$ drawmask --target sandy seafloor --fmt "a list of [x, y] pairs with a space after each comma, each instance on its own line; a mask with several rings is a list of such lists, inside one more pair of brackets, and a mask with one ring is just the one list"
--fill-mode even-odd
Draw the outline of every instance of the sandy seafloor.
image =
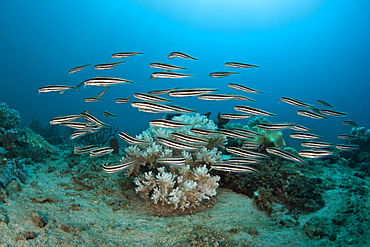
[[[350, 175], [354, 173], [350, 168], [335, 166], [323, 168], [322, 177], [333, 182], [333, 188], [326, 190], [324, 199], [326, 204], [324, 208], [311, 214], [301, 215], [297, 219], [283, 212], [270, 216], [255, 207], [252, 199], [225, 189], [218, 189], [218, 195], [207, 205], [214, 205], [200, 212], [189, 215], [165, 217], [155, 215], [148, 209], [149, 205], [141, 201], [133, 192], [133, 187], [125, 185], [123, 177], [118, 175], [106, 175], [99, 167], [97, 159], [84, 162], [84, 158], [69, 167], [65, 154], [58, 154], [39, 163], [34, 163], [27, 166], [27, 182], [21, 185], [21, 192], [18, 186], [8, 186], [7, 193], [3, 189], [3, 202], [0, 202], [0, 246], [349, 246], [370, 246], [365, 243], [370, 243], [370, 236], [367, 228], [363, 234], [352, 234], [350, 228], [359, 226], [348, 221], [336, 229], [336, 239], [330, 240], [328, 236], [322, 237], [308, 237], [304, 229], [306, 222], [314, 217], [329, 217], [351, 201], [361, 201], [365, 210], [370, 213], [368, 199], [364, 197], [355, 197], [350, 192], [352, 179], [368, 188], [369, 178], [361, 179]], [[40, 227], [34, 217], [34, 211], [41, 216], [46, 226]], [[29, 232], [35, 235], [27, 240]], [[363, 223], [369, 226], [369, 221]]]

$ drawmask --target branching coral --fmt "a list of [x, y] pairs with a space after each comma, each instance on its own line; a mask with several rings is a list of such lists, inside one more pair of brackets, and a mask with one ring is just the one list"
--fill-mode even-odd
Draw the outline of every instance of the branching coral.
[[[202, 146], [196, 151], [188, 151], [174, 148], [162, 145], [157, 142], [157, 137], [162, 137], [170, 139], [175, 139], [170, 133], [179, 132], [189, 135], [198, 136], [189, 130], [193, 128], [199, 128], [213, 130], [218, 129], [213, 121], [200, 114], [183, 115], [174, 117], [173, 120], [189, 124], [187, 126], [175, 129], [171, 129], [151, 126], [135, 138], [148, 141], [148, 143], [128, 146], [125, 150], [126, 154], [122, 161], [136, 160], [136, 164], [129, 169], [127, 175], [130, 176], [136, 176], [140, 171], [140, 166], [146, 166], [149, 171], [135, 178], [135, 182], [137, 186], [136, 191], [141, 197], [149, 199], [162, 213], [174, 211], [178, 210], [183, 211], [188, 211], [197, 207], [203, 199], [208, 199], [216, 194], [219, 176], [209, 176], [207, 166], [221, 161], [221, 151], [224, 147], [226, 141], [225, 137], [217, 133], [207, 137], [208, 143]], [[182, 167], [174, 167], [167, 165], [165, 169], [162, 164], [157, 164], [156, 159], [169, 156], [184, 156], [186, 165]]]
[[137, 164], [128, 171], [128, 175], [136, 175], [138, 172], [138, 167], [140, 164], [145, 166], [152, 167], [156, 165], [156, 159], [161, 157], [176, 156], [184, 156], [187, 164], [193, 167], [205, 164], [212, 164], [221, 159], [221, 150], [223, 149], [226, 142], [226, 137], [219, 134], [214, 134], [208, 137], [208, 143], [198, 150], [196, 151], [188, 151], [176, 149], [159, 144], [156, 140], [157, 137], [162, 137], [170, 139], [174, 139], [171, 135], [171, 133], [178, 132], [185, 134], [202, 137], [191, 132], [190, 129], [195, 128], [199, 128], [212, 130], [216, 130], [217, 127], [213, 121], [208, 119], [207, 117], [197, 113], [193, 115], [187, 115], [175, 116], [173, 120], [189, 124], [190, 125], [175, 129], [171, 129], [153, 126], [151, 126], [135, 138], [148, 141], [150, 143], [130, 146], [124, 150], [126, 154], [122, 161], [136, 160]]
[[158, 173], [155, 175], [152, 171], [148, 172], [143, 175], [136, 178], [134, 183], [137, 185], [136, 192], [145, 199], [150, 198], [152, 202], [160, 208], [162, 213], [179, 210], [183, 211], [196, 208], [200, 204], [202, 200], [206, 199], [207, 200], [216, 195], [216, 190], [218, 186], [219, 176], [210, 176], [206, 167], [206, 166], [190, 169], [190, 166], [186, 166], [180, 169], [176, 169], [172, 172], [166, 172], [165, 167], [157, 168]]

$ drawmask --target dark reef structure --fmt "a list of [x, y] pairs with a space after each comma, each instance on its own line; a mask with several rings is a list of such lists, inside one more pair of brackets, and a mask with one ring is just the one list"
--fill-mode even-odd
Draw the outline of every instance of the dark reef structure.
[[35, 132], [40, 135], [49, 143], [53, 145], [63, 144], [67, 142], [69, 139], [69, 135], [71, 134], [68, 134], [62, 131], [61, 132], [58, 126], [50, 124], [45, 127], [44, 127], [38, 119], [32, 119], [32, 120], [28, 127]]
[[117, 137], [116, 136], [118, 131], [118, 126], [113, 126], [115, 127], [106, 127], [101, 129], [100, 131], [92, 133], [88, 133], [74, 140], [78, 145], [83, 146], [89, 145], [104, 146], [112, 139]]
[[303, 174], [300, 169], [295, 163], [283, 160], [279, 158], [274, 158], [258, 167], [260, 174], [254, 173], [246, 175], [240, 174], [233, 174], [217, 173], [221, 178], [220, 187], [229, 188], [236, 192], [244, 194], [251, 198], [254, 198], [256, 206], [270, 215], [274, 213], [276, 204], [282, 204], [291, 213], [309, 213], [317, 211], [325, 206], [322, 194], [323, 194], [322, 181], [320, 178], [310, 177]]
[[0, 128], [0, 157], [3, 156], [7, 158], [11, 158], [22, 157], [30, 158], [34, 161], [40, 161], [50, 156], [50, 154], [54, 152], [54, 147], [49, 144], [42, 136], [36, 133], [32, 130], [27, 127], [23, 129], [14, 129], [6, 130]]
[[6, 103], [0, 103], [0, 157], [10, 158], [23, 157], [30, 158], [34, 161], [40, 161], [45, 158], [50, 156], [54, 149], [42, 136], [38, 134], [30, 128], [19, 129], [13, 128], [20, 123], [20, 117], [18, 111], [9, 108]]
[[351, 141], [351, 144], [355, 144], [359, 145], [359, 148], [360, 150], [370, 152], [370, 129], [366, 129], [365, 127], [353, 127], [350, 133], [350, 134], [358, 137], [358, 139], [354, 140]]

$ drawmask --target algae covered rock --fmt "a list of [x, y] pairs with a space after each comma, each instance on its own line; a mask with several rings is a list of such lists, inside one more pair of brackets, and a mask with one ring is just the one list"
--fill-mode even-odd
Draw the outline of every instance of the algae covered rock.
[[30, 158], [34, 161], [38, 162], [50, 156], [50, 154], [55, 151], [54, 150], [53, 146], [48, 143], [43, 137], [32, 130], [26, 127], [22, 130], [21, 136], [19, 139], [23, 144], [23, 148], [24, 156]]
[[0, 128], [3, 128], [7, 130], [10, 129], [14, 128], [14, 126], [20, 123], [20, 116], [18, 111], [13, 109], [10, 109], [8, 105], [6, 103], [2, 102], [0, 104]]

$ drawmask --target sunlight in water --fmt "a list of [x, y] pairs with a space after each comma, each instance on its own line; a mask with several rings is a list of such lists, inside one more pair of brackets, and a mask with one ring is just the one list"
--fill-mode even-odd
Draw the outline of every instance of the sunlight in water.
[[304, 20], [314, 15], [317, 11], [327, 0], [232, 0], [188, 0], [184, 1], [180, 0], [176, 1], [170, 0], [159, 0], [155, 1], [149, 0], [135, 0], [134, 3], [138, 3], [156, 13], [172, 19], [180, 23], [199, 29], [226, 32], [241, 32], [251, 30], [267, 30], [282, 27], [286, 25]]

